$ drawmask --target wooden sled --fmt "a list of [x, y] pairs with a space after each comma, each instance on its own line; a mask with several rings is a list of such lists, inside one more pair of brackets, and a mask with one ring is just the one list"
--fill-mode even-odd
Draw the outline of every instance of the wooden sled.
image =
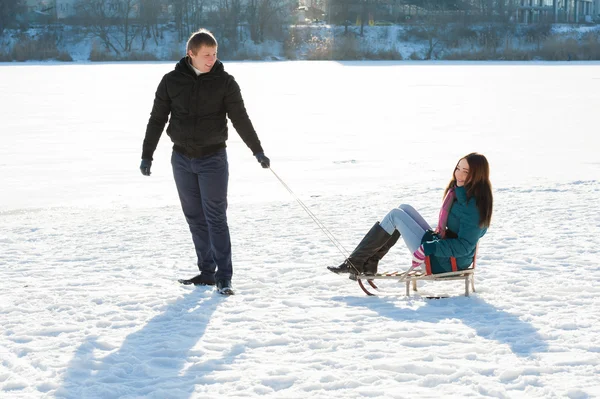
[[[433, 274], [431, 272], [430, 258], [427, 256], [425, 260], [425, 271], [421, 270], [412, 270], [405, 272], [392, 272], [380, 273], [373, 275], [366, 275], [362, 274], [356, 275], [351, 275], [350, 278], [357, 281], [360, 287], [368, 296], [376, 296], [362, 281], [366, 281], [370, 287], [375, 290], [379, 290], [379, 288], [374, 282], [374, 280], [393, 280], [406, 284], [406, 296], [410, 296], [410, 288], [412, 283], [413, 291], [417, 292], [417, 281], [443, 281], [464, 280], [465, 284], [465, 296], [468, 297], [470, 287], [472, 292], [475, 292], [474, 277], [476, 263], [477, 249], [476, 249], [472, 264], [469, 268], [462, 270], [457, 269], [455, 258], [451, 258], [452, 272]], [[435, 299], [440, 297], [431, 297]]]

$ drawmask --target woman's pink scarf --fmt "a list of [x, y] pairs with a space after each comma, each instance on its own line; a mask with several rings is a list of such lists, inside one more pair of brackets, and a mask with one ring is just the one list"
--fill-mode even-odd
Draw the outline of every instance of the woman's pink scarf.
[[438, 225], [435, 232], [439, 234], [442, 239], [445, 238], [447, 221], [450, 209], [453, 203], [456, 196], [454, 186], [448, 190], [448, 191], [443, 201], [443, 203], [439, 213]]

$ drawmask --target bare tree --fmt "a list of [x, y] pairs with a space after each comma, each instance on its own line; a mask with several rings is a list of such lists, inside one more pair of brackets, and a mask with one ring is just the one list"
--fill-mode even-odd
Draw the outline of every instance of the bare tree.
[[431, 60], [433, 56], [436, 51], [441, 51], [445, 45], [444, 38], [444, 27], [438, 22], [434, 20], [430, 20], [424, 24], [420, 27], [424, 35], [428, 45], [425, 56], [425, 60]]
[[238, 26], [240, 25], [242, 18], [242, 2], [239, 0], [219, 0], [217, 19], [218, 29], [222, 38], [227, 40], [230, 45], [231, 50], [237, 50], [239, 42], [238, 37]]
[[120, 46], [127, 52], [131, 52], [134, 39], [140, 32], [139, 26], [132, 25], [132, 20], [139, 12], [140, 4], [140, 0], [119, 0], [115, 3], [118, 4], [116, 11], [116, 19], [120, 22], [119, 27], [123, 37], [123, 41]]
[[355, 0], [329, 0], [328, 9], [328, 23], [339, 24], [344, 25], [345, 29], [344, 34], [347, 35], [348, 33], [348, 28], [350, 24], [350, 13], [352, 6], [355, 2]]
[[160, 35], [158, 27], [159, 17], [161, 10], [160, 0], [140, 0], [140, 13], [139, 17], [141, 28], [141, 40], [142, 46], [141, 50], [144, 51], [148, 40], [152, 38], [157, 46], [158, 44], [158, 39]]
[[98, 37], [103, 43], [107, 50], [113, 50], [118, 56], [123, 52], [128, 52], [132, 50], [133, 41], [140, 31], [139, 27], [131, 23], [139, 11], [139, 0], [80, 0], [78, 4], [79, 12], [87, 22], [88, 27], [93, 36]]
[[17, 22], [17, 18], [18, 14], [24, 11], [24, 7], [20, 0], [2, 0], [0, 3], [0, 36], [7, 27]]
[[120, 54], [120, 52], [113, 42], [113, 29], [112, 29], [114, 22], [109, 15], [107, 6], [108, 0], [80, 0], [76, 6], [79, 14], [82, 20], [88, 28], [92, 36], [101, 40], [107, 51], [113, 51], [117, 54]]
[[432, 0], [419, 0], [419, 5], [425, 10], [425, 14], [420, 18], [420, 22], [411, 30], [411, 34], [417, 39], [426, 40], [427, 44], [425, 59], [429, 60], [434, 58], [446, 45], [446, 34], [448, 30], [448, 23], [445, 18], [444, 13], [446, 6], [442, 1]]
[[266, 33], [270, 28], [281, 27], [287, 10], [288, 11], [292, 8], [290, 0], [249, 0], [247, 8], [247, 16], [251, 37], [253, 41], [259, 43], [264, 41]]
[[360, 36], [364, 36], [364, 29], [365, 21], [369, 21], [371, 17], [375, 14], [377, 5], [375, 0], [360, 0], [360, 24], [361, 22], [360, 31]]
[[190, 3], [190, 23], [192, 26], [192, 31], [196, 31], [199, 27], [204, 26], [206, 17], [206, 9], [209, 4], [209, 0], [188, 0]]
[[247, 8], [247, 15], [248, 21], [250, 28], [251, 39], [255, 42], [259, 42], [261, 34], [260, 29], [260, 9], [264, 0], [249, 0]]
[[208, 10], [207, 10], [209, 3], [213, 0], [169, 0], [169, 4], [173, 6], [173, 12], [179, 40], [184, 40], [189, 37], [192, 32], [196, 31], [199, 27], [204, 26], [204, 23], [207, 18]]

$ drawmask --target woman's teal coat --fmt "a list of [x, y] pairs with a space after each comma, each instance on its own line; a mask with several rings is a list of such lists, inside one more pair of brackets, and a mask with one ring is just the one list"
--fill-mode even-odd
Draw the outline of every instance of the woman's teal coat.
[[442, 239], [436, 234], [430, 231], [426, 232], [422, 239], [422, 243], [425, 255], [430, 257], [432, 273], [436, 274], [452, 271], [450, 257], [455, 257], [458, 269], [460, 270], [468, 268], [471, 265], [478, 241], [486, 232], [487, 228], [479, 227], [480, 217], [475, 198], [467, 199], [466, 190], [464, 186], [455, 188], [456, 198], [449, 212], [447, 224], [447, 229], [457, 234], [457, 238], [448, 238]]

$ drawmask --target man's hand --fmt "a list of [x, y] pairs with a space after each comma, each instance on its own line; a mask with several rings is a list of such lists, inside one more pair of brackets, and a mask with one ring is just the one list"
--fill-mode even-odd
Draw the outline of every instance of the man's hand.
[[140, 166], [141, 173], [146, 176], [150, 176], [151, 174], [151, 169], [152, 161], [147, 159], [142, 159]]
[[255, 154], [255, 156], [257, 160], [261, 165], [264, 168], [270, 168], [270, 160], [267, 156], [266, 158], [265, 154], [262, 152]]

